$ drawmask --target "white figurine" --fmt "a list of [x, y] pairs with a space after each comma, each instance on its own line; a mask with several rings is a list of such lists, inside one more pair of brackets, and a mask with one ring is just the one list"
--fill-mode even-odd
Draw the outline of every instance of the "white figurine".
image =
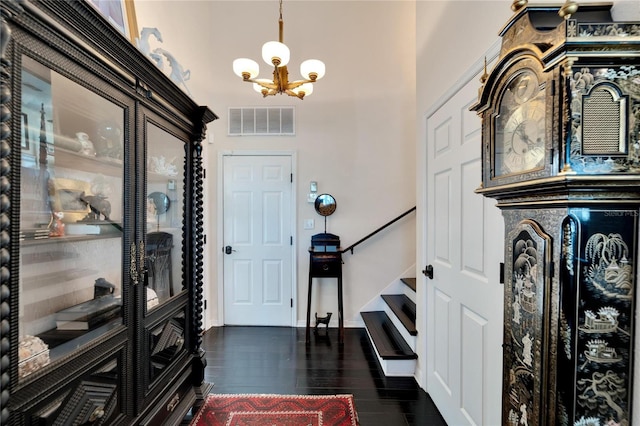
[[170, 78], [175, 82], [178, 86], [183, 85], [189, 96], [191, 96], [190, 92], [187, 87], [185, 82], [190, 79], [190, 70], [184, 71], [182, 66], [178, 62], [174, 56], [169, 52], [165, 50], [160, 48], [156, 48], [153, 53], [164, 55], [168, 61], [171, 68]]
[[152, 34], [159, 42], [163, 42], [161, 34], [159, 30], [156, 28], [143, 27], [140, 33], [140, 37], [136, 38], [136, 42], [137, 46], [145, 55], [150, 56], [151, 52], [150, 40], [149, 39]]

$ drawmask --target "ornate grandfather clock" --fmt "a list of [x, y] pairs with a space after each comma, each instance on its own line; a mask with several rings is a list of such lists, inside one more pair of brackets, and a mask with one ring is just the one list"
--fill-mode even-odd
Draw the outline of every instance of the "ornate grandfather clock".
[[483, 76], [477, 103], [470, 107], [482, 117], [482, 186], [476, 192], [495, 199], [505, 219], [503, 398], [502, 417], [503, 425], [630, 425], [633, 395], [634, 336], [638, 266], [638, 230], [640, 211], [640, 22], [612, 22], [609, 4], [535, 6], [516, 0], [512, 7], [515, 13], [501, 31], [501, 53], [491, 72]]

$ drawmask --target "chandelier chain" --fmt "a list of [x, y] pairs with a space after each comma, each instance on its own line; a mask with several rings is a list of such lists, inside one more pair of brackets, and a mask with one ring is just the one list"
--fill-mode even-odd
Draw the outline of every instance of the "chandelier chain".
[[282, 0], [280, 0], [279, 11], [279, 21], [278, 19], [279, 25], [279, 41], [280, 43], [284, 43], [283, 38], [283, 29], [284, 23], [283, 25], [282, 8]]

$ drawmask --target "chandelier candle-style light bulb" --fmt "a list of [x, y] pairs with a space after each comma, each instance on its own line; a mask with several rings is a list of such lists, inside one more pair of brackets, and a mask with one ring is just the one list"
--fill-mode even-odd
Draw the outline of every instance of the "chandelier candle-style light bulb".
[[262, 48], [262, 58], [269, 66], [273, 66], [273, 80], [258, 78], [259, 66], [255, 61], [247, 58], [239, 58], [233, 61], [233, 72], [245, 81], [253, 83], [254, 90], [263, 95], [263, 97], [286, 93], [288, 95], [302, 99], [313, 92], [313, 84], [325, 75], [325, 65], [322, 61], [315, 59], [306, 60], [299, 66], [303, 79], [289, 82], [287, 66], [290, 58], [290, 50], [283, 42], [282, 0], [280, 1], [279, 32], [279, 41], [270, 41], [265, 43]]
[[300, 86], [292, 90], [296, 95], [300, 97], [309, 96], [313, 91], [313, 84], [311, 83], [305, 83]]
[[303, 62], [300, 67], [300, 71], [303, 78], [307, 78], [310, 80], [315, 81], [323, 77], [325, 73], [325, 66], [323, 62], [319, 60], [314, 59], [310, 59]]
[[276, 41], [269, 41], [264, 44], [262, 48], [262, 55], [263, 59], [268, 65], [279, 66], [285, 66], [288, 64], [290, 57], [290, 51], [288, 47], [284, 44], [280, 42]]
[[255, 78], [259, 73], [259, 67], [258, 63], [250, 59], [246, 58], [239, 58], [233, 61], [233, 69], [235, 74], [244, 79], [247, 80]]

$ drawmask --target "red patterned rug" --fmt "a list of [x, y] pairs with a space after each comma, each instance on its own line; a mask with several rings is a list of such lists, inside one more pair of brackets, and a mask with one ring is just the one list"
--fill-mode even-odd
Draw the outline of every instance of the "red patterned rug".
[[329, 395], [325, 396], [303, 395], [224, 395], [210, 394], [191, 422], [189, 426], [261, 426], [265, 425], [274, 426], [355, 426], [359, 425], [352, 395]]

